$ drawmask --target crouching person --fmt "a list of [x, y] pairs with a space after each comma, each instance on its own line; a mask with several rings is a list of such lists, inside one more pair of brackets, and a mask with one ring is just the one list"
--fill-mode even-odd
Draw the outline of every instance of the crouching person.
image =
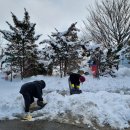
[[79, 94], [83, 92], [80, 90], [80, 83], [83, 83], [85, 81], [85, 77], [81, 75], [76, 73], [72, 73], [71, 75], [70, 73], [70, 76], [68, 80], [69, 81], [70, 95], [75, 94]]
[[34, 102], [34, 98], [37, 98], [37, 105], [41, 107], [41, 108], [44, 107], [45, 104], [43, 102], [42, 93], [42, 89], [44, 89], [46, 85], [44, 81], [43, 80], [39, 80], [39, 81], [28, 82], [28, 83], [23, 84], [20, 90], [20, 92], [23, 96], [25, 105], [25, 112], [26, 114], [25, 119], [29, 117], [30, 115], [29, 116], [29, 111], [30, 105]]

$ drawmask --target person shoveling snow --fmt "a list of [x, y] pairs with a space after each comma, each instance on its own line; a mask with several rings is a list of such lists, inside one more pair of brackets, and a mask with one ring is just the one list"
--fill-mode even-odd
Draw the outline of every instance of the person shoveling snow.
[[43, 102], [42, 93], [43, 95], [42, 90], [43, 89], [44, 89], [46, 85], [44, 81], [42, 80], [38, 81], [29, 82], [24, 84], [23, 84], [20, 90], [20, 92], [23, 96], [25, 105], [25, 113], [23, 117], [23, 119], [27, 120], [31, 120], [32, 118], [31, 114], [30, 116], [30, 111], [31, 107], [35, 107], [33, 105], [34, 101], [34, 97], [35, 98], [39, 99], [37, 100], [37, 104], [40, 108], [40, 109], [44, 107], [44, 106], [47, 104]]

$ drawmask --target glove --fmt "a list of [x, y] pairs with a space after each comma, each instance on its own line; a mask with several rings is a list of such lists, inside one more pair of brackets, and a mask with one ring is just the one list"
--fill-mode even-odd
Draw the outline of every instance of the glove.
[[41, 101], [37, 100], [37, 105], [41, 107], [45, 106], [44, 105], [43, 101]]

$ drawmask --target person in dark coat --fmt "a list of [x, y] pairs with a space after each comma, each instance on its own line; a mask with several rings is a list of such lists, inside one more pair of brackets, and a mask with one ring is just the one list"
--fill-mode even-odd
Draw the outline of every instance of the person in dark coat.
[[79, 94], [83, 92], [80, 90], [80, 83], [83, 83], [85, 81], [85, 77], [77, 73], [71, 73], [69, 79], [68, 78], [70, 91], [71, 96], [73, 94]]
[[37, 105], [41, 107], [45, 106], [44, 105], [42, 95], [42, 89], [44, 89], [46, 85], [44, 81], [42, 80], [38, 81], [36, 81], [30, 82], [23, 84], [20, 90], [20, 92], [23, 96], [25, 104], [25, 112], [29, 112], [29, 108], [32, 103], [34, 102], [34, 98], [35, 98], [39, 99], [37, 101]]

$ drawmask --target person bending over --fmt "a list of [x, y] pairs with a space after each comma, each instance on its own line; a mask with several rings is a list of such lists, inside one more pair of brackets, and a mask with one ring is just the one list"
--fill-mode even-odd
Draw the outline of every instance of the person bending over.
[[70, 95], [75, 94], [79, 94], [83, 92], [80, 90], [80, 83], [83, 83], [85, 81], [85, 77], [80, 74], [76, 73], [71, 73], [69, 79], [68, 78], [69, 83], [70, 93]]
[[29, 111], [30, 105], [34, 102], [34, 98], [37, 98], [37, 105], [41, 107], [41, 108], [44, 107], [45, 104], [43, 102], [42, 93], [43, 95], [42, 90], [43, 89], [44, 89], [46, 85], [44, 81], [43, 80], [39, 80], [37, 81], [29, 82], [22, 85], [21, 90], [20, 88], [20, 93], [21, 93], [24, 99], [25, 107], [25, 113], [28, 113]]

